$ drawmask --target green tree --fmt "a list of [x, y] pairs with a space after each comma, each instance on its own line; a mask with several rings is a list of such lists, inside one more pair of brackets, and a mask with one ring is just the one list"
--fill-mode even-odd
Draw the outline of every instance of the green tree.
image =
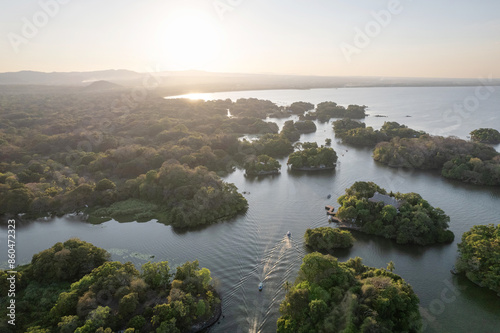
[[98, 191], [113, 190], [117, 187], [116, 186], [114, 182], [106, 178], [101, 180], [96, 184], [96, 186], [95, 190]]
[[159, 263], [148, 262], [142, 265], [142, 273], [141, 275], [144, 280], [151, 288], [156, 289], [168, 289], [170, 285], [170, 280], [172, 276], [170, 272], [170, 268], [167, 261], [157, 262]]

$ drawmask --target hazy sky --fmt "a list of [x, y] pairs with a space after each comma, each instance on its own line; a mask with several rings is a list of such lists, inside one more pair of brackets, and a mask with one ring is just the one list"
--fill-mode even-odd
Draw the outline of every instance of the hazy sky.
[[177, 70], [194, 69], [224, 72], [329, 75], [431, 77], [472, 77], [487, 76], [500, 77], [500, 0], [443, 0], [431, 1], [393, 0], [389, 1], [367, 0], [178, 0], [0, 0], [0, 72], [25, 70], [50, 71], [85, 71], [107, 69], [129, 69], [144, 72], [150, 70]]

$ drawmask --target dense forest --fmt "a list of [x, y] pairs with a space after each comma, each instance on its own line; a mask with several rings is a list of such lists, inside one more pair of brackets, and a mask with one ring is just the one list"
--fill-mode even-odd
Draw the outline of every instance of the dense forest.
[[403, 138], [417, 138], [426, 133], [422, 131], [417, 131], [409, 128], [405, 125], [402, 125], [396, 122], [384, 122], [384, 123], [380, 130], [375, 130], [371, 127], [366, 127], [365, 123], [353, 120], [348, 118], [346, 119], [342, 119], [332, 122], [336, 137], [341, 138], [343, 143], [350, 144], [356, 146], [362, 146], [375, 147], [376, 143], [388, 141], [396, 137]]
[[462, 235], [462, 241], [458, 245], [459, 256], [456, 263], [456, 270], [460, 273], [464, 273], [467, 278], [479, 285], [490, 289], [496, 292], [500, 297], [500, 224], [495, 227], [492, 223], [488, 225], [478, 225], [473, 227]]
[[327, 250], [331, 250], [337, 248], [348, 248], [353, 246], [355, 239], [349, 231], [345, 230], [341, 230], [336, 228], [326, 227], [319, 227], [312, 229], [307, 229], [304, 236], [305, 244], [311, 248], [316, 251]]
[[334, 102], [328, 101], [330, 102], [323, 102], [318, 104], [315, 112], [310, 112], [308, 117], [312, 117], [322, 122], [325, 122], [332, 118], [345, 118], [360, 119], [365, 118], [366, 114], [365, 115], [366, 106], [350, 105], [346, 108]]
[[246, 175], [253, 176], [273, 174], [278, 174], [281, 168], [281, 164], [275, 159], [269, 156], [265, 155], [260, 155], [245, 164], [245, 171]]
[[[18, 267], [16, 297], [16, 332], [48, 333], [53, 332], [110, 332], [123, 331], [128, 333], [157, 331], [162, 332], [183, 332], [195, 327], [200, 328], [220, 314], [220, 299], [211, 284], [211, 275], [208, 269], [199, 267], [198, 261], [188, 262], [176, 268], [175, 273], [171, 272], [168, 262], [149, 262], [143, 265], [140, 273], [131, 262], [123, 263], [109, 261], [109, 253], [86, 242], [74, 238], [34, 255], [30, 264]], [[2, 295], [6, 295], [8, 288], [7, 273], [0, 270], [0, 287]], [[2, 299], [2, 317], [6, 317], [6, 298]], [[10, 332], [10, 327], [3, 327], [1, 332]]]
[[356, 182], [350, 188], [346, 189], [346, 194], [339, 197], [338, 202], [340, 206], [336, 215], [340, 221], [369, 234], [373, 234], [396, 240], [399, 244], [413, 244], [426, 245], [436, 243], [447, 243], [453, 241], [455, 235], [448, 229], [449, 217], [439, 208], [434, 208], [417, 193], [388, 193], [373, 182]]
[[398, 167], [420, 169], [440, 169], [443, 176], [447, 178], [483, 185], [500, 185], [500, 155], [491, 147], [478, 142], [493, 142], [496, 137], [496, 130], [488, 129], [481, 129], [471, 132], [473, 142], [466, 141], [455, 137], [449, 137], [431, 136], [422, 131], [417, 131], [395, 122], [385, 122], [380, 130], [375, 130], [371, 127], [366, 127], [365, 123], [346, 118], [334, 121], [333, 126], [336, 137], [341, 138], [343, 143], [358, 146], [376, 147], [372, 156], [375, 160], [393, 167]]
[[492, 144], [496, 144], [500, 143], [500, 133], [498, 130], [490, 128], [482, 128], [474, 130], [470, 133], [470, 135], [472, 140], [476, 142], [487, 143]]
[[377, 269], [363, 265], [361, 258], [351, 259], [344, 263], [338, 261], [335, 257], [314, 252], [305, 256], [294, 285], [289, 288], [280, 308], [281, 315], [277, 323], [277, 331], [281, 333], [288, 332], [420, 332], [422, 324], [419, 309], [419, 300], [409, 284], [404, 281], [401, 277], [385, 269]]
[[312, 170], [331, 169], [335, 167], [338, 157], [334, 149], [327, 147], [318, 147], [317, 143], [313, 142], [305, 142], [297, 145], [300, 149], [290, 154], [287, 163], [292, 169], [301, 170]]
[[445, 137], [437, 136], [423, 135], [418, 138], [401, 138], [397, 137], [388, 142], [379, 143], [374, 150], [373, 157], [375, 160], [393, 167], [399, 167], [419, 169], [436, 169], [441, 170], [443, 176], [448, 178], [485, 185], [496, 185], [500, 184], [500, 163], [499, 165], [500, 154], [492, 147], [485, 144], [467, 141], [454, 137]]
[[[218, 177], [256, 161], [259, 165], [265, 155], [272, 157], [283, 157], [293, 152], [292, 142], [298, 140], [301, 133], [316, 130], [313, 122], [289, 122], [279, 134], [277, 124], [264, 121], [267, 115], [285, 110], [269, 101], [250, 99], [208, 101], [171, 100], [149, 96], [137, 100], [124, 100], [124, 96], [113, 92], [105, 93], [9, 95], [0, 95], [0, 144], [2, 152], [0, 159], [0, 215], [25, 213], [28, 218], [51, 215], [60, 215], [76, 211], [86, 211], [95, 221], [116, 218], [144, 220], [154, 218], [177, 227], [186, 227], [215, 222], [232, 216], [247, 209], [246, 200], [233, 185], [224, 182]], [[237, 139], [245, 134], [260, 134], [260, 139], [251, 142]], [[312, 108], [308, 103], [300, 103], [292, 106], [293, 112]], [[269, 159], [267, 167], [276, 168], [276, 163]]]
[[[302, 133], [315, 132], [316, 126], [311, 120], [287, 121], [280, 132], [276, 123], [266, 121], [267, 116], [313, 113], [314, 105], [306, 102], [296, 102], [287, 107], [279, 107], [270, 101], [254, 99], [199, 101], [160, 98], [153, 95], [137, 97], [114, 91], [103, 92], [19, 94], [0, 94], [0, 148], [0, 215], [24, 214], [25, 218], [59, 215], [82, 211], [94, 221], [102, 221], [112, 218], [126, 220], [146, 220], [154, 218], [180, 228], [212, 223], [234, 216], [247, 208], [247, 202], [234, 186], [219, 179], [236, 168], [246, 168], [248, 174], [274, 172], [280, 167], [275, 159], [285, 157], [295, 151], [292, 143], [299, 140]], [[326, 164], [334, 157], [329, 149], [319, 148], [321, 159], [327, 159]], [[352, 104], [347, 109], [337, 105], [336, 109], [355, 114], [361, 107]], [[247, 134], [259, 135], [258, 139], [251, 141], [240, 138]]]

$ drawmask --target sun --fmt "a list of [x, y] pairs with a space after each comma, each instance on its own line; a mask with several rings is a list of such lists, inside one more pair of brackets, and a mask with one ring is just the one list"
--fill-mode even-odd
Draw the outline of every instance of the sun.
[[168, 68], [174, 70], [187, 70], [191, 69], [206, 70], [217, 58], [221, 49], [222, 31], [216, 21], [206, 13], [189, 9], [178, 11], [160, 25], [157, 39], [160, 61]]

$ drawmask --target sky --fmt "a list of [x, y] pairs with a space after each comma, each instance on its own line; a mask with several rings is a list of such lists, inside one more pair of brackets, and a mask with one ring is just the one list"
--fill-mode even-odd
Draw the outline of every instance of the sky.
[[112, 69], [126, 69], [142, 72], [152, 71], [201, 70], [219, 72], [290, 74], [333, 76], [436, 77], [459, 78], [500, 77], [500, 0], [440, 0], [433, 1], [391, 0], [287, 0], [50, 0], [0, 0], [0, 72], [27, 70], [49, 72], [86, 71]]

